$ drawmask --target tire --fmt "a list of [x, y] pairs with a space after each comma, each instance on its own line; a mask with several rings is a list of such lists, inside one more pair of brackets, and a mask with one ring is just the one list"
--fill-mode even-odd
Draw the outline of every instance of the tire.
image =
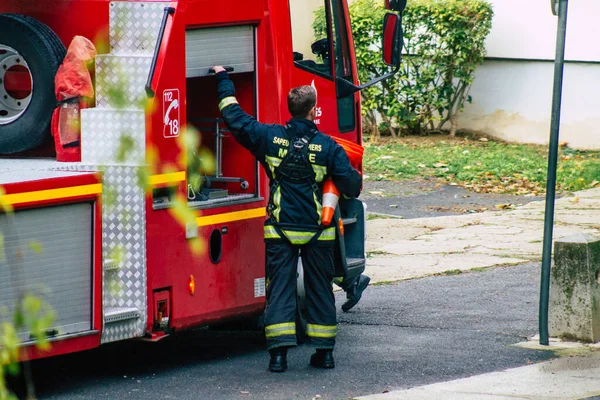
[[7, 92], [2, 79], [0, 83], [0, 154], [12, 154], [32, 149], [40, 145], [49, 137], [49, 126], [56, 103], [54, 92], [54, 80], [56, 73], [66, 54], [66, 49], [60, 40], [49, 27], [30, 17], [14, 14], [0, 14], [0, 79], [4, 77], [4, 70], [9, 69], [16, 63], [22, 68], [28, 71], [32, 82], [32, 91], [27, 97], [20, 99], [14, 98]]

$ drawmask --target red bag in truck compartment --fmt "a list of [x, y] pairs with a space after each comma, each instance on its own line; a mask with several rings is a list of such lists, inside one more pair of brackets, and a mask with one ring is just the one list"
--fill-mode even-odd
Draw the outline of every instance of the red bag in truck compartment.
[[96, 50], [94, 44], [83, 36], [75, 36], [70, 45], [63, 63], [59, 68], [55, 78], [55, 94], [59, 104], [53, 115], [51, 128], [54, 139], [57, 157], [57, 161], [74, 162], [81, 160], [80, 126], [80, 109], [89, 107], [93, 104], [94, 90], [89, 68], [96, 55]]

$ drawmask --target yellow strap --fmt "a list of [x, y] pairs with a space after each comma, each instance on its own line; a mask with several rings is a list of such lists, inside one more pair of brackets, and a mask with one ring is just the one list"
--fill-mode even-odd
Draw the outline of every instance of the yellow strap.
[[270, 156], [266, 156], [265, 159], [268, 165], [270, 170], [273, 177], [275, 176], [275, 168], [279, 167], [281, 163], [282, 159], [281, 159], [277, 157]]
[[298, 231], [282, 230], [286, 237], [292, 244], [297, 245], [302, 245], [308, 243], [313, 237], [317, 233], [313, 232], [304, 232]]
[[224, 98], [219, 104], [219, 110], [221, 111], [226, 107], [232, 104], [238, 104], [238, 103], [237, 99], [233, 96], [231, 96]]
[[264, 228], [264, 238], [267, 239], [280, 239], [281, 237], [277, 231], [274, 227], [269, 225], [265, 225]]
[[316, 193], [313, 192], [313, 197], [317, 214], [318, 214], [318, 224], [320, 225], [322, 221], [322, 206], [320, 202], [318, 201]]
[[274, 196], [273, 204], [275, 205], [275, 210], [273, 211], [273, 215], [276, 221], [279, 222], [280, 215], [281, 209], [281, 188], [282, 187], [278, 186], [273, 196]]
[[323, 230], [321, 234], [317, 240], [322, 241], [331, 241], [335, 240], [336, 235], [335, 232], [335, 227], [331, 227], [324, 230]]

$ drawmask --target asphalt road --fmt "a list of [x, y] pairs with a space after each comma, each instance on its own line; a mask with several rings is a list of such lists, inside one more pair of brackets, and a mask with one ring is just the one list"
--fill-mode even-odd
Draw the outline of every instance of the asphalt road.
[[433, 178], [429, 180], [401, 181], [365, 181], [363, 190], [360, 198], [368, 204], [367, 212], [398, 216], [406, 219], [466, 214], [487, 211], [500, 211], [500, 206], [507, 207], [522, 205], [532, 201], [544, 200], [544, 197], [537, 196], [520, 196], [508, 194], [480, 193], [472, 192], [460, 187], [443, 184]]
[[[312, 348], [305, 344], [289, 351], [289, 371], [280, 375], [267, 372], [268, 357], [261, 334], [257, 332], [228, 332], [203, 330], [181, 333], [158, 343], [128, 342], [107, 345], [92, 351], [33, 362], [32, 369], [39, 399], [311, 399], [319, 395], [324, 399], [340, 399], [427, 384], [524, 365], [553, 357], [551, 352], [528, 350], [511, 346], [537, 331], [537, 316], [539, 277], [539, 264], [530, 264], [451, 276], [437, 276], [369, 288], [360, 304], [348, 314], [339, 313], [340, 326], [335, 354], [337, 367], [333, 370], [317, 370], [307, 365]], [[337, 294], [338, 307], [343, 302], [342, 293]]]

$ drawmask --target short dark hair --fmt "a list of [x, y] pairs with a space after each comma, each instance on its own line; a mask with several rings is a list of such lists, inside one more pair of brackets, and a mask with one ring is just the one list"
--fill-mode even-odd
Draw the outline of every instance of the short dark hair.
[[312, 86], [304, 85], [292, 89], [288, 95], [288, 108], [293, 118], [306, 118], [312, 108], [316, 106], [317, 97], [316, 90]]

